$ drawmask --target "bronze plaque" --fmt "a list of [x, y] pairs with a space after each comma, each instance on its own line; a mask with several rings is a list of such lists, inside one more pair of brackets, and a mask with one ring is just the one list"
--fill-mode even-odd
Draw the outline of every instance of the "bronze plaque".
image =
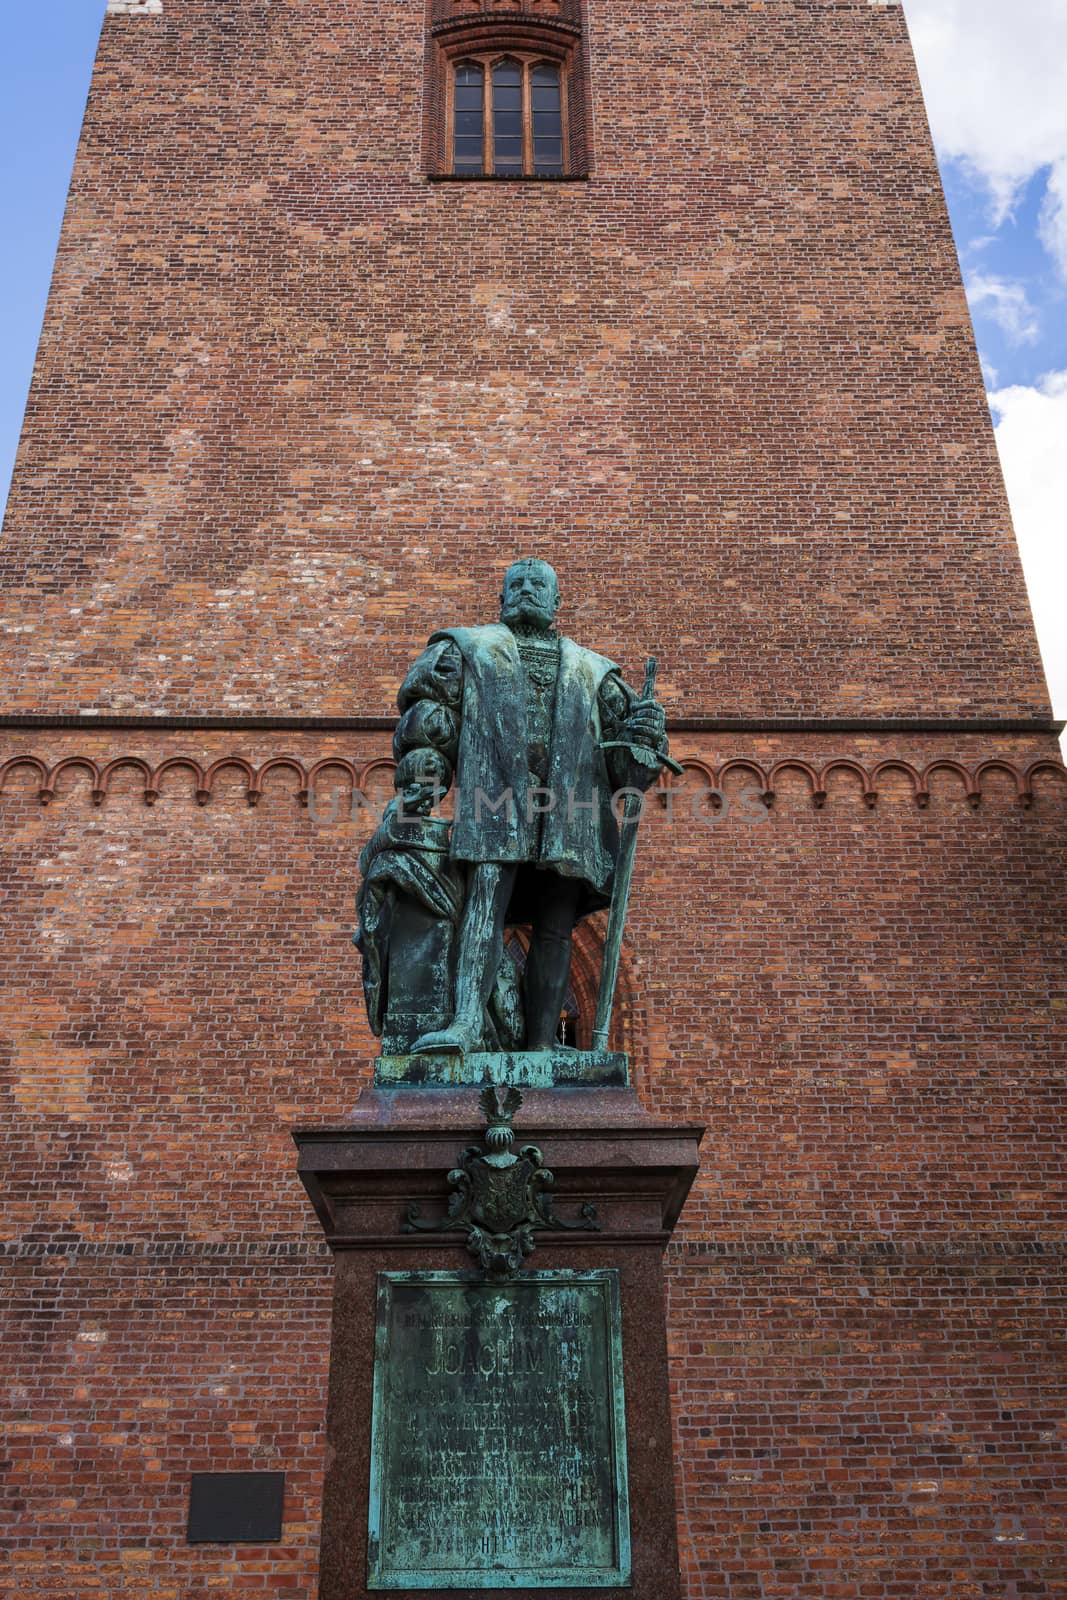
[[379, 1273], [369, 1509], [368, 1586], [373, 1589], [597, 1587], [625, 1586], [631, 1578], [618, 1272], [531, 1271], [498, 1285], [473, 1272]]

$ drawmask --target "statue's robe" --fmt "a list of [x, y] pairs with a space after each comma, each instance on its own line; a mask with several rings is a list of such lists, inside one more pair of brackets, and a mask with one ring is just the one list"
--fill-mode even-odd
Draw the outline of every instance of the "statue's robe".
[[[614, 674], [628, 704], [634, 696], [623, 684], [615, 663], [562, 637], [545, 793], [530, 795], [539, 783], [529, 770], [525, 680], [515, 639], [508, 626], [492, 624], [479, 627], [446, 629], [434, 634], [421, 663], [432, 672], [435, 647], [443, 651], [450, 640], [462, 655], [463, 674], [456, 770], [457, 803], [449, 850], [456, 861], [526, 864], [518, 876], [508, 920], [524, 921], [537, 888], [531, 872], [551, 871], [582, 884], [578, 912], [581, 916], [609, 904], [620, 833], [611, 802], [613, 786], [601, 742], [607, 735], [602, 725], [601, 689]], [[535, 808], [552, 806], [539, 817]]]

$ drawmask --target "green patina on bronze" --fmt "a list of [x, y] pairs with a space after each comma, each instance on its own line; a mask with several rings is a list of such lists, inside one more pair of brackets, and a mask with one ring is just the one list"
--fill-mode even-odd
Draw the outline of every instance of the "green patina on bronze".
[[398, 1055], [378, 1057], [374, 1067], [375, 1083], [382, 1087], [407, 1086], [411, 1087], [472, 1086], [505, 1082], [524, 1087], [626, 1087], [629, 1083], [629, 1060], [623, 1052], [558, 1049], [533, 1052]]
[[546, 1167], [540, 1149], [530, 1143], [513, 1152], [514, 1134], [510, 1120], [522, 1104], [522, 1095], [515, 1087], [485, 1088], [478, 1101], [487, 1122], [484, 1151], [470, 1145], [461, 1154], [458, 1166], [447, 1175], [452, 1192], [445, 1219], [425, 1221], [416, 1202], [409, 1205], [401, 1231], [464, 1232], [468, 1251], [476, 1257], [492, 1281], [500, 1282], [514, 1276], [535, 1248], [534, 1234], [538, 1231], [599, 1231], [595, 1208], [586, 1202], [575, 1220], [564, 1220], [554, 1213], [552, 1202], [553, 1173]]
[[[593, 1055], [605, 1052], [642, 794], [670, 762], [652, 662], [642, 692], [628, 687], [615, 663], [559, 634], [553, 625], [561, 599], [554, 569], [541, 560], [514, 562], [505, 577], [499, 622], [439, 630], [415, 662], [397, 695], [401, 716], [394, 742], [397, 796], [360, 857], [359, 932], [368, 1013], [391, 1081], [416, 1083], [418, 1069], [393, 1066], [399, 1058], [542, 1053], [549, 1082], [590, 1080], [557, 1064], [562, 1053], [556, 1036], [569, 981], [572, 935], [578, 919], [611, 906]], [[453, 785], [453, 818], [431, 814]], [[524, 941], [504, 945], [508, 927], [528, 928]]]
[[618, 1272], [533, 1271], [496, 1285], [479, 1274], [441, 1272], [379, 1273], [369, 1509], [368, 1586], [372, 1589], [619, 1587], [630, 1581], [630, 1545]]

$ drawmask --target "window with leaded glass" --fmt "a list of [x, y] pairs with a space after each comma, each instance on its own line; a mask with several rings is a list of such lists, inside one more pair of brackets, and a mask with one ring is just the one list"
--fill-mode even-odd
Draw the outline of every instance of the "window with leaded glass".
[[565, 85], [560, 63], [518, 53], [462, 59], [454, 64], [452, 81], [451, 170], [456, 176], [562, 176], [566, 174]]
[[531, 120], [534, 170], [548, 174], [562, 174], [564, 170], [560, 69], [554, 64], [540, 62], [531, 67], [530, 80]]
[[455, 67], [454, 95], [453, 170], [459, 174], [480, 174], [483, 170], [484, 116], [484, 69], [479, 63], [463, 61]]

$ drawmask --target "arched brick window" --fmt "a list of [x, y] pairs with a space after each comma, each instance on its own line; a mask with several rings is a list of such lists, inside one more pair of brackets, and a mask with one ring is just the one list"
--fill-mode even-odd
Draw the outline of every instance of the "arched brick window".
[[560, 179], [585, 176], [587, 169], [585, 86], [580, 27], [560, 14], [540, 16], [525, 12], [512, 19], [503, 11], [451, 14], [430, 30], [427, 163], [430, 176], [455, 178]]

